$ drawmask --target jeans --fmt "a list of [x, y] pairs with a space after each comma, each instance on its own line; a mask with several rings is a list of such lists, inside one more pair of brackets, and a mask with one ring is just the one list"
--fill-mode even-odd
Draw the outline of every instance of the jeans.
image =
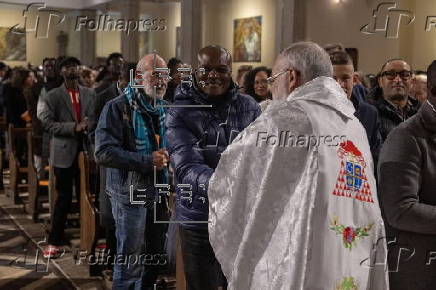
[[209, 241], [208, 230], [194, 230], [181, 227], [179, 229], [180, 234], [183, 259], [187, 290], [217, 290], [220, 286], [226, 289], [227, 285], [227, 281], [216, 258]]
[[112, 212], [112, 208], [109, 196], [105, 191], [106, 179], [106, 170], [103, 166], [99, 166], [99, 178], [100, 182], [99, 193], [99, 198], [100, 220], [100, 225], [104, 228], [106, 243], [108, 251], [110, 257], [107, 269], [114, 269], [112, 267], [116, 253], [116, 244], [115, 227], [115, 223]]
[[[115, 222], [117, 246], [117, 254], [114, 262], [113, 289], [130, 289], [134, 290], [147, 289], [152, 289], [156, 281], [158, 275], [167, 262], [166, 256], [163, 249], [166, 229], [166, 224], [162, 224], [154, 223], [153, 214], [153, 208], [147, 208], [142, 205], [131, 205], [128, 196], [111, 193], [110, 201], [112, 205], [112, 211]], [[161, 217], [162, 206], [157, 206], [158, 211], [157, 216]]]

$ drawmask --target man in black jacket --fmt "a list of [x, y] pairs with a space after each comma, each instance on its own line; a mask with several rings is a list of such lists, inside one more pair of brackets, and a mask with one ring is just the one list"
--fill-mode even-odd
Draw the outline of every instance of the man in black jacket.
[[112, 84], [117, 82], [119, 78], [120, 73], [124, 64], [124, 59], [121, 53], [113, 53], [108, 56], [108, 57], [106, 61], [106, 65], [104, 75], [104, 77], [95, 89], [96, 93], [98, 94], [105, 90], [106, 89]]
[[413, 74], [410, 65], [402, 59], [390, 59], [382, 67], [378, 77], [379, 88], [371, 93], [367, 98], [369, 102], [375, 105], [379, 113], [380, 121], [380, 130], [383, 142], [387, 137], [391, 130], [412, 116], [417, 112], [419, 106], [418, 102], [409, 97], [412, 81]]
[[176, 212], [178, 220], [183, 221], [180, 228], [181, 244], [187, 286], [188, 290], [215, 290], [219, 287], [226, 287], [226, 281], [209, 241], [208, 228], [208, 197], [207, 192], [209, 180], [220, 159], [220, 155], [238, 134], [259, 116], [260, 108], [256, 101], [249, 96], [238, 92], [238, 88], [233, 82], [231, 77], [232, 59], [230, 53], [224, 48], [217, 46], [208, 46], [201, 49], [198, 54], [199, 66], [196, 71], [193, 85], [182, 84], [179, 88], [175, 97], [174, 107], [169, 110], [166, 122], [168, 145], [175, 177], [177, 191]]
[[344, 51], [337, 51], [329, 55], [333, 66], [333, 76], [334, 78], [342, 88], [346, 94], [348, 99], [352, 102], [355, 109], [356, 110], [355, 115], [362, 124], [366, 131], [375, 165], [377, 162], [378, 154], [380, 149], [381, 143], [380, 126], [378, 113], [375, 107], [367, 103], [353, 93], [353, 88], [354, 66], [351, 57]]
[[428, 67], [428, 81], [427, 86], [429, 94], [427, 101], [423, 103], [418, 113], [392, 130], [384, 144], [380, 154], [379, 171], [379, 194], [384, 214], [388, 244], [389, 283], [391, 289], [400, 290], [407, 289], [421, 290], [434, 289], [436, 284], [436, 264], [435, 260], [436, 230], [436, 102], [436, 60]]

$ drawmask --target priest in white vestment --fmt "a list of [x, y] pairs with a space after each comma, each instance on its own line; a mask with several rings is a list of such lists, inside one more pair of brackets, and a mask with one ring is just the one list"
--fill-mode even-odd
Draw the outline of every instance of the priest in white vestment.
[[300, 289], [317, 290], [331, 289], [344, 290], [367, 289], [389, 289], [386, 266], [386, 249], [385, 232], [378, 200], [372, 160], [367, 137], [363, 127], [354, 115], [354, 108], [339, 85], [332, 78], [332, 67], [327, 53], [315, 43], [303, 42], [294, 44], [283, 51], [278, 57], [273, 68], [273, 75], [270, 79], [274, 99], [258, 119], [243, 131], [222, 155], [208, 188], [209, 208], [209, 232], [211, 244], [228, 280], [228, 289], [243, 290], [253, 289], [260, 290]]

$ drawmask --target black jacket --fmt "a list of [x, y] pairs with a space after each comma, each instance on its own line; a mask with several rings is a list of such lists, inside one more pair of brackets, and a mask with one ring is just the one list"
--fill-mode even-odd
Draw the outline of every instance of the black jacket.
[[405, 117], [392, 105], [388, 102], [382, 97], [377, 97], [379, 98], [374, 99], [374, 106], [377, 108], [380, 120], [380, 131], [383, 143], [384, 142], [392, 129], [396, 127], [401, 123], [408, 119], [414, 115], [415, 115], [418, 110], [418, 104], [414, 104], [410, 97], [406, 106], [406, 112]]
[[380, 149], [382, 143], [382, 139], [380, 131], [380, 122], [377, 109], [373, 106], [362, 100], [360, 97], [353, 94], [351, 97], [351, 101], [356, 111], [355, 115], [359, 120], [362, 124], [366, 131], [370, 147], [374, 162], [374, 164], [377, 164], [378, 157]]
[[[167, 128], [166, 133], [171, 161], [174, 171], [177, 194], [176, 211], [178, 220], [189, 222], [181, 224], [185, 227], [207, 229], [208, 213], [208, 199], [207, 190], [209, 180], [219, 161], [221, 154], [238, 134], [259, 116], [261, 112], [259, 105], [252, 97], [238, 92], [238, 88], [232, 83], [225, 100], [219, 103], [211, 103], [206, 96], [194, 86], [184, 85], [178, 87], [173, 105], [180, 106], [170, 108], [167, 114], [166, 124]], [[201, 105], [204, 107], [179, 107], [184, 106]], [[193, 221], [202, 223], [189, 223]]]
[[382, 211], [386, 220], [389, 250], [388, 255], [390, 282], [391, 289], [407, 289], [422, 290], [435, 289], [436, 281], [436, 154], [436, 114], [426, 102], [417, 114], [394, 129], [388, 137], [384, 144], [380, 154], [379, 169], [379, 195]]
[[20, 116], [27, 110], [25, 97], [21, 88], [12, 87], [11, 83], [4, 84], [3, 93], [5, 103], [7, 122], [13, 124], [17, 128], [23, 128], [26, 126], [26, 122]]

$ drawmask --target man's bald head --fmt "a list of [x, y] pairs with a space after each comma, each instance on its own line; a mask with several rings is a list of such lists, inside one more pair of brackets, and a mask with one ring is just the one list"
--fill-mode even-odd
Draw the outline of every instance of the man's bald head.
[[146, 94], [150, 96], [154, 96], [154, 87], [156, 87], [156, 96], [162, 99], [165, 94], [167, 86], [168, 80], [167, 76], [163, 76], [163, 73], [159, 72], [155, 72], [155, 68], [167, 68], [167, 64], [163, 58], [157, 54], [147, 54], [137, 63], [136, 71], [144, 73], [143, 78], [143, 86]]
[[199, 86], [199, 89], [211, 99], [218, 99], [226, 94], [231, 84], [232, 58], [230, 53], [225, 48], [215, 45], [203, 47], [198, 53], [198, 69], [196, 73], [196, 80]]
[[155, 68], [167, 67], [167, 65], [165, 61], [160, 55], [156, 54], [146, 54], [138, 63], [136, 69], [136, 71], [142, 72], [146, 72], [148, 70], [152, 70]]
[[225, 48], [215, 45], [211, 45], [203, 48], [198, 52], [198, 59], [199, 63], [209, 62], [210, 63], [216, 63], [225, 64], [231, 67], [232, 63], [232, 59], [231, 55]]

